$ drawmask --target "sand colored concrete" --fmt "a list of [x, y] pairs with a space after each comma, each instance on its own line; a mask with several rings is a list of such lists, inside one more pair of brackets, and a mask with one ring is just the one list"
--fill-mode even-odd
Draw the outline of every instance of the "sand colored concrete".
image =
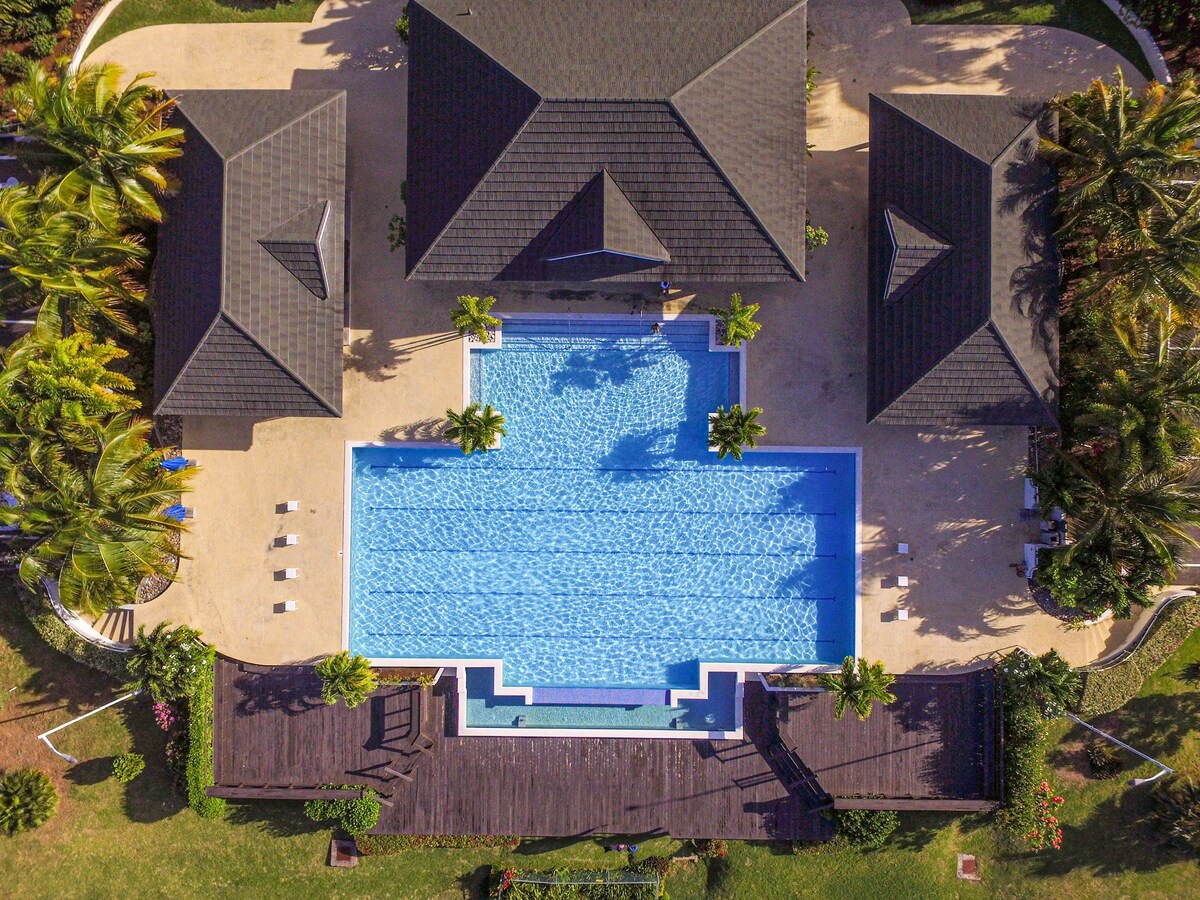
[[[733, 288], [761, 306], [762, 333], [749, 349], [748, 399], [764, 408], [770, 444], [863, 447], [862, 643], [867, 656], [883, 659], [892, 671], [959, 667], [1016, 643], [1038, 651], [1057, 646], [1075, 664], [1094, 659], [1118, 644], [1129, 627], [1124, 622], [1074, 632], [1037, 610], [1013, 566], [1038, 527], [1019, 518], [1026, 447], [1024, 428], [999, 428], [977, 433], [865, 425], [866, 325], [867, 96], [869, 91], [957, 91], [1045, 96], [1079, 87], [1123, 63], [1113, 51], [1077, 34], [1047, 28], [912, 26], [900, 0], [811, 0], [811, 60], [823, 74], [809, 113], [811, 220], [829, 230], [831, 244], [813, 255], [804, 285], [688, 287], [668, 308], [685, 313], [722, 302]], [[349, 93], [349, 180], [352, 193], [352, 342], [347, 349], [344, 418], [264, 421], [190, 419], [185, 422], [185, 450], [203, 464], [191, 503], [197, 512], [178, 586], [136, 612], [138, 623], [189, 622], [231, 656], [265, 664], [311, 659], [342, 647], [344, 448], [347, 440], [429, 438], [462, 394], [462, 344], [447, 330], [449, 305], [460, 292], [495, 294], [503, 311], [628, 312], [638, 299], [636, 290], [621, 287], [424, 284], [404, 282], [401, 256], [388, 253], [385, 224], [398, 207], [405, 162], [405, 60], [391, 29], [402, 0], [324, 3], [312, 24], [159, 26], [124, 35], [94, 51], [90, 61], [113, 60], [171, 87], [344, 87]], [[275, 547], [275, 539], [290, 531], [302, 535], [298, 546]], [[301, 499], [301, 512], [280, 514], [275, 505]], [[910, 543], [912, 560], [893, 553], [897, 541]], [[279, 570], [298, 567], [298, 580], [276, 580]], [[299, 602], [296, 613], [275, 612], [289, 598]], [[911, 611], [907, 623], [893, 620], [899, 605]], [[906, 591], [893, 586], [901, 573], [912, 579]], [[1141, 82], [1134, 68], [1125, 64], [1128, 79]]]

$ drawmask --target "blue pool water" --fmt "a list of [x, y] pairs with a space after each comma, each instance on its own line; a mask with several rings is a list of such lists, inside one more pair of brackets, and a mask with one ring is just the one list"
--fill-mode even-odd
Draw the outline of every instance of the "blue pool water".
[[357, 447], [352, 458], [350, 649], [376, 659], [504, 659], [504, 684], [511, 686], [696, 687], [699, 661], [775, 664], [835, 663], [854, 651], [856, 460], [851, 452], [747, 452], [742, 461], [720, 460], [706, 448], [708, 413], [736, 397], [739, 354], [708, 351], [706, 319], [670, 321], [657, 336], [638, 318], [617, 316], [583, 320], [516, 319], [505, 322], [502, 349], [472, 351], [471, 393], [505, 413], [509, 429], [501, 450], [466, 458], [456, 448]]

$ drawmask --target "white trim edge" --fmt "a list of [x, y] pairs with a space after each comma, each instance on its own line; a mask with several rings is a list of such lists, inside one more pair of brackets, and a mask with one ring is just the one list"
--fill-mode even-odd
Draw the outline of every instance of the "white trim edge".
[[1163, 84], [1170, 84], [1172, 80], [1162, 52], [1153, 37], [1135, 13], [1116, 0], [1103, 0], [1104, 5], [1124, 24], [1139, 46], [1156, 80]]
[[124, 0], [108, 0], [96, 16], [91, 20], [71, 58], [68, 71], [72, 75], [76, 73], [85, 58], [92, 41], [111, 15], [121, 4]]

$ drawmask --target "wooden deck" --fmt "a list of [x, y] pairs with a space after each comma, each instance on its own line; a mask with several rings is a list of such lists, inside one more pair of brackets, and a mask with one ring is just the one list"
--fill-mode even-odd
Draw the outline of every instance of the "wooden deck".
[[[986, 800], [994, 798], [990, 674], [899, 679], [897, 703], [866, 720], [834, 723], [828, 696], [767, 694], [756, 682], [746, 685], [745, 713], [747, 740], [718, 742], [665, 739], [453, 737], [457, 698], [454, 679], [445, 679], [431, 692], [387, 686], [354, 710], [322, 704], [317, 678], [306, 667], [259, 669], [220, 659], [216, 671], [215, 778], [217, 786], [249, 788], [310, 788], [324, 783], [365, 784], [389, 798], [376, 831], [387, 833], [482, 833], [539, 836], [670, 833], [675, 836], [743, 839], [818, 840], [830, 836], [831, 825], [816, 809], [838, 795], [873, 794], [915, 800]], [[408, 776], [385, 774], [385, 766]]]

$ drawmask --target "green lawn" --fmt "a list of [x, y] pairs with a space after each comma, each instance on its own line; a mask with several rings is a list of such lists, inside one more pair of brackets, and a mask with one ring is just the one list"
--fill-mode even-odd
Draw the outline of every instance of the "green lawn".
[[[60, 734], [57, 745], [82, 761], [72, 770], [38, 746], [34, 735], [112, 697], [116, 686], [45, 647], [10, 598], [0, 598], [0, 692], [15, 687], [0, 715], [0, 768], [36, 764], [62, 779], [64, 801], [57, 816], [41, 830], [0, 840], [0, 875], [9, 896], [60, 898], [69, 887], [80, 896], [155, 896], [349, 897], [478, 898], [487, 867], [509, 865], [534, 868], [619, 866], [625, 861], [593, 839], [531, 842], [515, 850], [414, 851], [401, 856], [365, 858], [354, 871], [333, 870], [324, 865], [329, 832], [303, 819], [299, 804], [233, 804], [227, 820], [202, 821], [177, 799], [162, 755], [163, 739], [145, 706], [127, 705], [99, 714]], [[1104, 783], [1081, 777], [1078, 760], [1058, 748], [1051, 755], [1064, 796], [1064, 850], [1035, 855], [1004, 849], [985, 817], [907, 815], [886, 848], [876, 852], [816, 849], [795, 855], [785, 846], [732, 844], [728, 859], [686, 866], [668, 881], [672, 900], [865, 897], [941, 898], [963, 896], [1097, 898], [1179, 896], [1196, 873], [1195, 864], [1163, 851], [1137, 822], [1144, 811], [1148, 788], [1126, 788], [1128, 773]], [[1200, 660], [1200, 636], [1195, 634], [1115, 719], [1101, 724], [1180, 769], [1200, 766], [1200, 687], [1184, 680], [1185, 666]], [[147, 772], [125, 787], [109, 778], [112, 756], [132, 749], [147, 755]], [[968, 851], [979, 855], [984, 885], [969, 885], [954, 879], [955, 854]], [[660, 838], [642, 845], [650, 853], [672, 853], [680, 843]], [[1070, 743], [1078, 734], [1061, 725], [1056, 734]]]
[[89, 49], [93, 49], [125, 32], [151, 25], [183, 23], [299, 22], [310, 22], [322, 0], [295, 0], [291, 2], [264, 0], [124, 0], [100, 30]]
[[1053, 26], [1078, 32], [1112, 47], [1132, 63], [1148, 78], [1152, 76], [1143, 54], [1129, 31], [1100, 0], [953, 0], [904, 0], [914, 24], [1008, 24]]

